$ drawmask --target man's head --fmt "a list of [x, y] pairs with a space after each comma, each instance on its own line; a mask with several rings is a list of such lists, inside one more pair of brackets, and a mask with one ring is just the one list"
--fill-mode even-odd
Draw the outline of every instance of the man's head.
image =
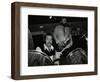
[[58, 41], [59, 39], [60, 42], [66, 40], [69, 36], [71, 34], [70, 31], [71, 33], [70, 27], [65, 27], [61, 25], [57, 25], [54, 30], [54, 37], [56, 37]]
[[66, 18], [62, 18], [61, 21], [62, 24], [66, 24], [67, 22]]
[[71, 28], [67, 26], [66, 26], [64, 30], [65, 30], [65, 37], [68, 38], [71, 34]]
[[51, 47], [52, 43], [52, 35], [48, 33], [48, 34], [45, 35], [45, 44], [49, 47]]

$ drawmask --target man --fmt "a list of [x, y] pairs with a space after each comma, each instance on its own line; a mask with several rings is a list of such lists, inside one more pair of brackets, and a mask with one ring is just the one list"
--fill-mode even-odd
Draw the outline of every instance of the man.
[[56, 54], [56, 58], [55, 63], [58, 64], [64, 65], [71, 64], [86, 64], [87, 62], [87, 57], [86, 52], [82, 46], [82, 45], [86, 45], [85, 44], [80, 42], [84, 42], [82, 40], [75, 37], [76, 38], [72, 37], [71, 32], [70, 26], [69, 28], [68, 26], [64, 27], [63, 25], [57, 25], [54, 30], [54, 35], [53, 33], [56, 44], [56, 47], [55, 45], [56, 48], [55, 47], [56, 50], [57, 51]]
[[68, 26], [70, 26], [70, 24], [68, 24], [68, 20], [66, 18], [62, 18], [59, 24], [65, 27]]
[[[30, 31], [28, 31], [28, 66], [47, 66], [47, 65], [52, 65], [53, 63], [52, 60], [45, 53], [42, 53], [35, 50], [34, 50], [33, 39], [32, 39], [32, 35]], [[50, 40], [51, 40], [51, 34], [49, 38], [50, 38]], [[42, 50], [44, 49], [41, 47]], [[47, 40], [46, 40], [46, 43], [47, 43]], [[47, 45], [50, 46], [50, 44]], [[51, 41], [50, 41], [51, 42]]]
[[28, 31], [28, 50], [33, 50], [34, 48], [33, 40], [32, 35], [29, 29]]
[[51, 34], [47, 33], [49, 34], [46, 34], [44, 40], [44, 44], [37, 47], [36, 49], [37, 51], [46, 53], [51, 59], [53, 61], [54, 60], [55, 50], [52, 44], [52, 42], [53, 38]]

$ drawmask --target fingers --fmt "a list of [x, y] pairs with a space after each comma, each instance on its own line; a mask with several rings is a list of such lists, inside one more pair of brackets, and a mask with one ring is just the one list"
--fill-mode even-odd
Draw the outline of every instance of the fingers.
[[56, 56], [55, 54], [57, 60], [58, 59], [59, 59], [62, 54], [61, 52], [56, 52]]
[[55, 65], [59, 65], [59, 61], [55, 61], [54, 63]]

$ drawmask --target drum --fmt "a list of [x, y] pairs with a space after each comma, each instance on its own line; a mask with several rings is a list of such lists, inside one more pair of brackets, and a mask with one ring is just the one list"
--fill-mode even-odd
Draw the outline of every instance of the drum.
[[69, 53], [66, 57], [67, 62], [70, 64], [87, 64], [87, 56], [85, 50], [84, 50], [80, 48], [77, 48], [75, 49]]
[[44, 66], [53, 65], [53, 62], [48, 55], [42, 52], [34, 51], [36, 50], [30, 50], [28, 53], [28, 66]]
[[77, 48], [73, 50], [67, 54], [65, 52], [64, 56], [62, 55], [59, 61], [60, 61], [60, 65], [65, 65], [78, 64], [87, 64], [88, 63], [87, 60], [87, 56], [85, 50], [84, 50], [81, 48]]

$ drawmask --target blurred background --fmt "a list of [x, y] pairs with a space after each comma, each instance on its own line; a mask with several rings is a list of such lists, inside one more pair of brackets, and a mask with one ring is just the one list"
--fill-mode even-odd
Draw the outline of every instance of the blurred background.
[[51, 33], [51, 35], [55, 27], [56, 26], [60, 24], [65, 25], [66, 27], [66, 25], [70, 27], [71, 28], [71, 32], [72, 36], [79, 37], [79, 38], [83, 38], [87, 39], [87, 33], [88, 35], [87, 30], [88, 18], [78, 17], [68, 17], [54, 16], [46, 16], [32, 15], [28, 15], [28, 27], [32, 35], [33, 41], [35, 45], [34, 44], [34, 48], [35, 48], [43, 43], [43, 38], [46, 33]]

